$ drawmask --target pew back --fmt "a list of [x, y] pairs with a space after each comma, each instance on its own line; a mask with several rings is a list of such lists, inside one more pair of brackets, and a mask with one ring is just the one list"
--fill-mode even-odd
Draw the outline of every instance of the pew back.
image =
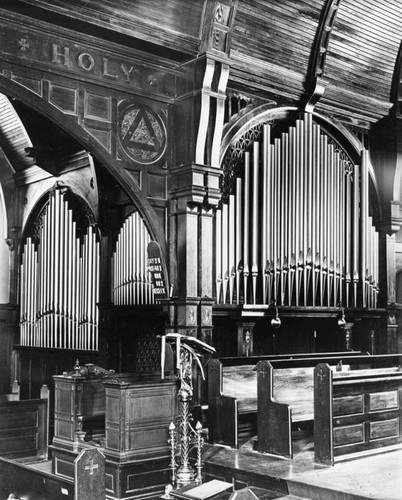
[[11, 401], [18, 401], [20, 398], [20, 386], [17, 380], [15, 380], [12, 384], [11, 391], [10, 393], [2, 394], [0, 394], [0, 402]]
[[257, 447], [258, 451], [283, 456], [289, 458], [293, 458], [292, 429], [296, 423], [314, 421], [314, 368], [319, 362], [328, 364], [334, 372], [343, 377], [354, 370], [371, 369], [383, 370], [398, 364], [400, 360], [399, 355], [381, 355], [375, 356], [356, 354], [347, 356], [336, 356], [325, 358], [310, 357], [290, 360], [274, 360], [261, 362], [257, 367], [258, 377], [258, 416], [257, 420], [258, 434]]
[[48, 407], [49, 397], [49, 391], [45, 385], [41, 391], [41, 398], [37, 399], [8, 401], [0, 403], [0, 455], [9, 458], [16, 458], [29, 461], [47, 459], [48, 441], [49, 413]]
[[[292, 370], [295, 366], [309, 366], [310, 370], [306, 373], [300, 372], [283, 372], [283, 380], [278, 379], [277, 384], [283, 386], [284, 390], [289, 386], [286, 378], [290, 377], [293, 383], [298, 383], [301, 390], [306, 391], [306, 384], [311, 395], [308, 416], [304, 416], [300, 419], [312, 418], [313, 367], [319, 359], [332, 359], [332, 356], [337, 356], [337, 362], [344, 359], [358, 355], [363, 357], [369, 354], [360, 352], [347, 351], [336, 353], [293, 353], [289, 354], [243, 357], [229, 357], [209, 360], [208, 367], [208, 424], [211, 442], [219, 442], [230, 446], [237, 447], [243, 442], [257, 433], [257, 374], [255, 367], [260, 361], [291, 362], [288, 368]], [[283, 397], [286, 401], [293, 391], [289, 389]], [[296, 409], [298, 405], [298, 397], [293, 397]], [[300, 410], [300, 414], [306, 410], [303, 406]]]
[[402, 441], [402, 370], [400, 362], [397, 366], [388, 366], [381, 368], [374, 362], [375, 368], [353, 369], [349, 371], [340, 373], [335, 372], [326, 364], [320, 364], [315, 368], [314, 389], [315, 413], [314, 437], [315, 461], [320, 464], [333, 465], [338, 461], [357, 457], [378, 451], [382, 452], [399, 446]]

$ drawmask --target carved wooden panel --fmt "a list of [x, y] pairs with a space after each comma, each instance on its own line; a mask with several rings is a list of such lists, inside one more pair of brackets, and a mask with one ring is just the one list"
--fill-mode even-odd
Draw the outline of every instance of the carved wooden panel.
[[334, 397], [333, 402], [333, 415], [335, 416], [355, 414], [362, 414], [364, 410], [364, 397], [362, 393], [357, 395], [340, 397]]
[[369, 394], [369, 411], [373, 412], [378, 411], [389, 409], [394, 409], [398, 408], [398, 391], [393, 391], [382, 392], [374, 393]]
[[334, 446], [340, 446], [348, 444], [355, 444], [364, 442], [364, 423], [359, 423], [359, 424], [343, 426], [334, 428], [333, 435], [334, 442]]
[[382, 439], [387, 438], [397, 438], [399, 434], [399, 417], [397, 418], [389, 419], [381, 421], [370, 422], [369, 427], [369, 436], [370, 440]]

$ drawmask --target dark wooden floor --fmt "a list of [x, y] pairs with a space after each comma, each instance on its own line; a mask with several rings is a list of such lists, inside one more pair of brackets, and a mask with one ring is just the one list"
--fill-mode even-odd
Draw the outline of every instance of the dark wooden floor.
[[[248, 486], [264, 489], [259, 491], [258, 497], [262, 500], [298, 500], [302, 499], [315, 500], [402, 500], [402, 449], [342, 462], [332, 467], [317, 466], [313, 462], [313, 449], [312, 442], [307, 439], [298, 441], [299, 447], [293, 460], [281, 459], [253, 451], [253, 439], [237, 450], [218, 445], [205, 444], [203, 451], [203, 473], [205, 481], [212, 478], [220, 479], [233, 483], [236, 490]], [[42, 499], [63, 500], [74, 499], [73, 484], [68, 481], [56, 480], [52, 474], [50, 462], [31, 464], [12, 464], [4, 459], [0, 459], [0, 500], [7, 498], [8, 494], [16, 489], [22, 492], [29, 486], [38, 491], [44, 490], [44, 495], [36, 497]]]

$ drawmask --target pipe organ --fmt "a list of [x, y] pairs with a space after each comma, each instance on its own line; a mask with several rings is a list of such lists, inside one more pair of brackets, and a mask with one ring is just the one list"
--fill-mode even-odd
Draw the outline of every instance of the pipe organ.
[[62, 189], [55, 189], [50, 196], [49, 202], [37, 221], [38, 228], [36, 236], [27, 236], [23, 249], [20, 270], [20, 341], [22, 345], [40, 347], [92, 350], [98, 350], [98, 318], [100, 249], [95, 229], [90, 224], [83, 235], [79, 235], [76, 220]]
[[147, 245], [152, 240], [143, 220], [138, 212], [134, 212], [125, 220], [118, 235], [115, 248], [112, 267], [113, 271], [112, 284], [113, 282], [112, 299], [115, 305], [129, 305], [154, 304], [154, 299], [151, 280], [148, 272], [147, 261]]
[[216, 281], [216, 299], [218, 304], [231, 304], [276, 305], [302, 307], [353, 307], [376, 308], [378, 292], [378, 256], [379, 238], [369, 211], [369, 179], [367, 154], [363, 153], [360, 164], [354, 164], [344, 150], [327, 135], [318, 124], [313, 122], [311, 114], [306, 113], [285, 131], [273, 134], [273, 125], [266, 123], [259, 134], [255, 134], [243, 156], [240, 166], [227, 169], [224, 185], [229, 186], [215, 217]]

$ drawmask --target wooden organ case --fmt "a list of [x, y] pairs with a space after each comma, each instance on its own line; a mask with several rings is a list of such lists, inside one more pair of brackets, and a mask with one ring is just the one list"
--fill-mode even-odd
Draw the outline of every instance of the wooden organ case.
[[[370, 183], [368, 154], [363, 147], [361, 154], [343, 146], [308, 112], [294, 117], [290, 112], [284, 119], [261, 120], [246, 133], [235, 137], [227, 151], [224, 161], [222, 181], [223, 196], [215, 218], [216, 280], [215, 339], [224, 338], [228, 316], [238, 330], [237, 351], [227, 352], [228, 341], [223, 340], [219, 350], [227, 355], [244, 355], [246, 347], [250, 355], [250, 332], [254, 354], [358, 348], [373, 351], [373, 330], [380, 316], [378, 312], [380, 239], [373, 220], [374, 204], [370, 202]], [[355, 322], [354, 345], [351, 341], [350, 330], [340, 340], [337, 320], [344, 308], [350, 322]], [[275, 307], [279, 308], [283, 326], [275, 333], [268, 322], [275, 314]]]

